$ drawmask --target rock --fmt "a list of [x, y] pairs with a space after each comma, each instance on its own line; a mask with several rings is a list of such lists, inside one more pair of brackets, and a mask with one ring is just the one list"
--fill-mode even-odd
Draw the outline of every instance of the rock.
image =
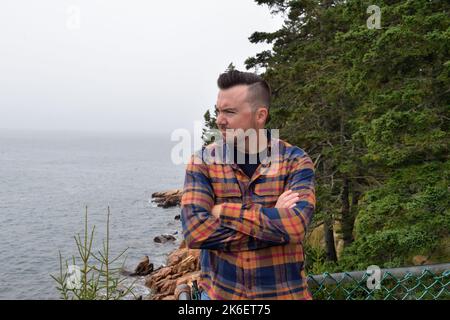
[[164, 267], [154, 272], [147, 276], [146, 279], [145, 285], [150, 288], [152, 288], [160, 281], [168, 277], [173, 272], [173, 268], [171, 267]]
[[180, 197], [176, 196], [173, 196], [166, 199], [161, 205], [161, 207], [166, 208], [174, 207], [180, 205], [181, 201], [181, 194]]
[[163, 235], [155, 237], [154, 240], [154, 242], [159, 243], [165, 243], [169, 241], [175, 241], [176, 239], [173, 235], [165, 234], [163, 234]]
[[160, 207], [166, 208], [173, 207], [180, 205], [183, 191], [179, 189], [174, 189], [176, 190], [172, 190], [164, 192], [156, 192], [152, 194], [152, 198], [155, 203]]
[[170, 267], [164, 267], [160, 269], [158, 273], [158, 277], [163, 278], [167, 277], [168, 276], [173, 272], [173, 268], [169, 266]]
[[187, 248], [184, 240], [179, 247], [179, 248], [170, 253], [167, 259], [167, 266], [156, 271], [146, 277], [146, 286], [152, 289], [153, 294], [151, 300], [161, 300], [166, 298], [170, 300], [175, 295], [175, 291], [178, 286], [183, 284], [192, 285], [193, 280], [198, 280], [200, 276], [200, 266], [199, 264], [200, 250]]
[[162, 300], [166, 297], [170, 296], [170, 294], [157, 294], [153, 296], [152, 296], [151, 300]]
[[162, 192], [156, 192], [152, 194], [152, 198], [161, 198], [169, 196], [175, 194], [181, 193], [183, 191], [180, 189], [174, 189], [170, 190]]
[[413, 265], [418, 266], [422, 265], [426, 265], [430, 263], [429, 262], [428, 259], [430, 258], [422, 255], [417, 255], [412, 258]]
[[185, 274], [186, 270], [188, 272], [192, 272], [196, 271], [197, 268], [198, 258], [194, 256], [189, 256], [187, 257], [174, 267], [174, 272], [178, 274]]
[[187, 247], [186, 249], [179, 249], [174, 251], [168, 256], [167, 261], [167, 265], [172, 266], [176, 265], [177, 264], [183, 260], [186, 256], [188, 251]]
[[154, 267], [152, 263], [149, 262], [149, 257], [147, 256], [145, 256], [139, 263], [137, 267], [135, 269], [134, 273], [130, 274], [130, 276], [145, 276], [151, 273], [152, 272]]
[[166, 293], [174, 294], [176, 287], [176, 280], [172, 279], [171, 280], [165, 281], [164, 281], [158, 289], [158, 291]]
[[181, 248], [183, 249], [178, 249], [174, 251], [168, 256], [167, 261], [168, 266], [172, 266], [176, 268], [175, 273], [179, 270], [179, 272], [185, 271], [189, 271], [192, 269], [191, 265], [199, 263], [199, 257], [200, 251], [195, 249]]
[[185, 284], [192, 285], [192, 284], [194, 280], [198, 281], [200, 276], [200, 271], [196, 271], [196, 272], [189, 273], [182, 276], [183, 277], [178, 278], [176, 283], [177, 285], [178, 286], [182, 284]]

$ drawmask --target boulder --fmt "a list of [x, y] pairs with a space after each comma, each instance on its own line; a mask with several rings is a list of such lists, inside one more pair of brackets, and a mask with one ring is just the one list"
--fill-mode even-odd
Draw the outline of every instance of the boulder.
[[167, 265], [169, 266], [173, 266], [177, 264], [183, 260], [186, 256], [188, 252], [188, 249], [186, 248], [182, 249], [178, 249], [174, 251], [170, 254], [169, 255], [167, 259]]
[[173, 267], [164, 267], [152, 273], [146, 277], [146, 281], [145, 283], [147, 287], [151, 288], [155, 286], [158, 282], [165, 279], [169, 276], [170, 276], [173, 271]]
[[130, 274], [130, 276], [145, 276], [149, 274], [153, 271], [154, 267], [152, 263], [149, 262], [149, 257], [147, 256], [145, 256], [139, 263], [137, 267], [135, 268], [134, 273]]
[[167, 259], [167, 266], [160, 269], [152, 273], [146, 277], [146, 286], [152, 289], [153, 294], [151, 298], [153, 300], [171, 299], [175, 299], [175, 291], [178, 285], [186, 284], [190, 286], [194, 280], [199, 280], [200, 274], [200, 267], [199, 262], [200, 250], [194, 249], [190, 249], [186, 247], [185, 241], [182, 241], [179, 248], [170, 253]]
[[186, 273], [187, 272], [193, 272], [197, 270], [198, 260], [198, 256], [195, 256], [189, 255], [179, 263], [178, 264], [174, 266], [174, 272], [181, 275]]
[[192, 285], [192, 284], [194, 280], [198, 281], [200, 276], [200, 271], [196, 271], [196, 272], [187, 273], [176, 280], [177, 287], [178, 285], [185, 284]]
[[164, 192], [156, 192], [152, 194], [152, 201], [154, 202], [160, 207], [166, 208], [173, 207], [180, 205], [183, 191], [179, 189], [174, 189], [176, 190], [171, 190]]
[[155, 237], [154, 240], [154, 242], [159, 243], [165, 243], [169, 241], [175, 241], [176, 239], [173, 235], [165, 234], [163, 234], [163, 235]]
[[174, 294], [176, 287], [176, 280], [174, 279], [170, 279], [172, 280], [163, 281], [158, 289], [158, 291], [165, 293], [167, 292], [168, 293]]

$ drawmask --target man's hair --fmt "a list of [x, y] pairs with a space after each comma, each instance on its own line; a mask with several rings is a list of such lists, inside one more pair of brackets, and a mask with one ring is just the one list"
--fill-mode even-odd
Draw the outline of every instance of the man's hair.
[[238, 85], [248, 85], [248, 93], [247, 100], [251, 103], [253, 108], [264, 106], [269, 110], [271, 99], [271, 89], [269, 85], [266, 81], [256, 74], [248, 72], [243, 72], [236, 70], [231, 70], [220, 75], [217, 82], [219, 89], [224, 90], [231, 88]]

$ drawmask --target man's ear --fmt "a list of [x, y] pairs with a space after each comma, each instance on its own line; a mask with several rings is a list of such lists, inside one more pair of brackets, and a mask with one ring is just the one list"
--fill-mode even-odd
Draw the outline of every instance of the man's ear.
[[262, 106], [263, 107], [259, 107], [257, 111], [257, 121], [262, 121], [260, 122], [266, 123], [268, 120], [268, 109]]

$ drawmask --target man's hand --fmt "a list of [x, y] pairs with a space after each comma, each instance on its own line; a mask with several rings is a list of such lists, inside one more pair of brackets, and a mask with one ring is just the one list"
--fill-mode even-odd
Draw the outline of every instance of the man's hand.
[[[280, 196], [275, 206], [275, 208], [291, 208], [295, 207], [297, 201], [299, 201], [299, 194], [290, 190], [289, 190], [280, 195]], [[219, 219], [220, 218], [220, 214], [222, 210], [222, 204], [217, 204], [219, 205], [214, 205], [214, 206], [211, 211], [211, 215]]]
[[280, 195], [277, 202], [275, 206], [275, 208], [291, 208], [295, 207], [296, 203], [296, 202], [300, 200], [299, 195], [297, 192], [293, 192], [292, 190], [288, 190]]
[[222, 207], [222, 205], [220, 204], [216, 205], [214, 205], [214, 208], [213, 206], [211, 213], [214, 217], [219, 218], [220, 218], [220, 214]]

